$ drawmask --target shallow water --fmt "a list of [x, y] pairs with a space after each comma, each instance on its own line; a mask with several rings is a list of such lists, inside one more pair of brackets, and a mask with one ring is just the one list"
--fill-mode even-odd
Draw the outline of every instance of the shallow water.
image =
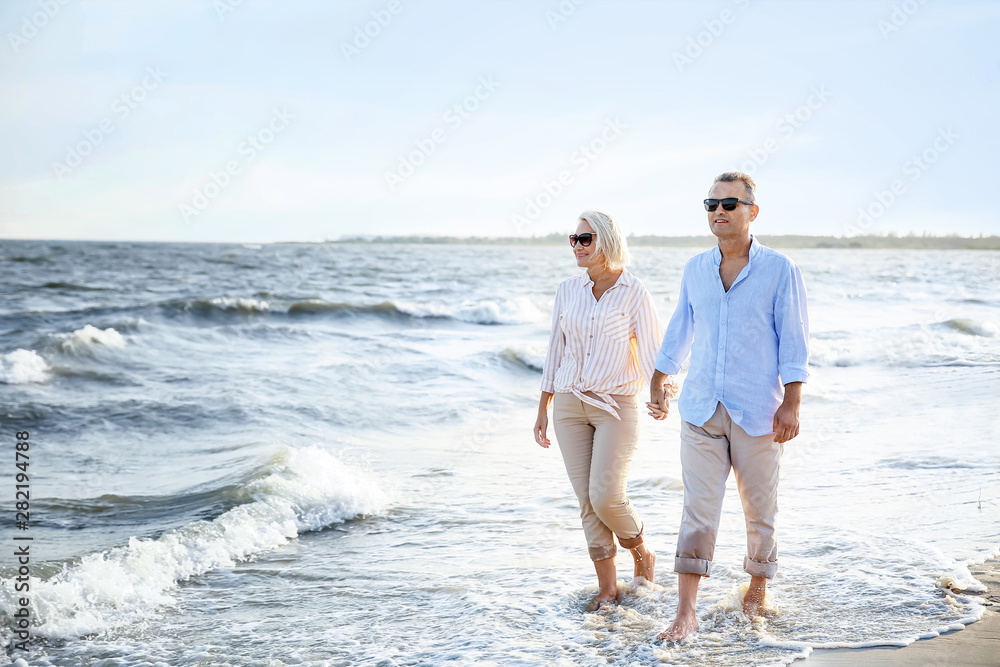
[[[532, 247], [294, 244], [264, 245], [3, 242], [0, 246], [0, 422], [8, 440], [17, 429], [31, 431], [34, 649], [27, 657], [32, 665], [266, 665], [607, 664], [781, 665], [820, 646], [906, 643], [982, 614], [973, 600], [936, 586], [939, 579], [973, 587], [966, 565], [998, 553], [1000, 542], [1000, 450], [995, 416], [1000, 383], [1000, 252], [797, 250], [789, 253], [802, 267], [810, 297], [812, 377], [804, 395], [802, 435], [785, 447], [779, 517], [780, 566], [763, 616], [747, 620], [739, 610], [745, 530], [734, 483], [730, 479], [713, 576], [701, 585], [701, 632], [677, 647], [654, 643], [676, 605], [676, 583], [670, 567], [682, 502], [676, 413], [663, 423], [646, 420], [629, 490], [661, 559], [654, 587], [632, 586], [628, 554], [618, 557], [625, 599], [616, 610], [590, 614], [582, 611], [595, 583], [573, 496], [557, 450], [538, 449], [530, 436], [555, 284], [577, 270], [566, 248]], [[636, 248], [634, 270], [656, 297], [662, 321], [669, 319], [684, 262], [696, 249]], [[4, 643], [10, 642], [13, 560], [1, 560]]]

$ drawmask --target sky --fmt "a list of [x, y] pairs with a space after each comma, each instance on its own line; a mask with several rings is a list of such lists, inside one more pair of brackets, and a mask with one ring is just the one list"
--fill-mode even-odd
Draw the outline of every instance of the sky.
[[709, 233], [702, 201], [717, 173], [745, 170], [758, 182], [755, 233], [849, 236], [860, 234], [1000, 234], [1000, 210], [995, 204], [1000, 98], [1000, 2], [927, 0], [863, 1], [400, 0], [350, 1], [287, 0], [3, 0], [0, 8], [0, 238], [251, 242], [318, 241], [358, 235], [529, 236], [572, 232], [580, 212], [593, 208], [613, 214], [627, 233], [675, 236]]

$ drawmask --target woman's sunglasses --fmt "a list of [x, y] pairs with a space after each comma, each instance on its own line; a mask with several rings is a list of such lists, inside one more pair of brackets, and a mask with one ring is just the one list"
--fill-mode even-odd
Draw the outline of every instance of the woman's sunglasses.
[[735, 197], [728, 197], [730, 198], [716, 199], [704, 199], [704, 205], [706, 210], [712, 212], [716, 210], [720, 203], [725, 211], [731, 211], [735, 209], [738, 204], [754, 205], [752, 202], [742, 200]]
[[569, 235], [569, 240], [572, 247], [576, 247], [577, 242], [584, 247], [589, 247], [597, 233], [583, 233], [578, 235], [574, 234]]

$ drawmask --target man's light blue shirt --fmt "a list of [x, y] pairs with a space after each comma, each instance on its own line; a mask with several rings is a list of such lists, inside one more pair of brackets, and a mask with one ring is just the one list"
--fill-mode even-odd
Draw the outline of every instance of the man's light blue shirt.
[[668, 375], [677, 375], [690, 352], [691, 362], [679, 401], [679, 411], [683, 420], [702, 427], [714, 414], [718, 402], [722, 402], [732, 419], [753, 437], [772, 433], [774, 415], [783, 398], [783, 385], [792, 382], [805, 382], [808, 378], [808, 323], [805, 286], [799, 269], [787, 256], [763, 245], [751, 236], [749, 261], [726, 292], [719, 273], [722, 256], [718, 246], [693, 257], [685, 265], [677, 305], [666, 331], [655, 365], [656, 369]]

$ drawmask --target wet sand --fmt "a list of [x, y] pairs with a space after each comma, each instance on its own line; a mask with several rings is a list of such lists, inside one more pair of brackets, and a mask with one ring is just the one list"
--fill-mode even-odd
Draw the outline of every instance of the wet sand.
[[924, 667], [1000, 667], [1000, 559], [993, 559], [981, 565], [970, 568], [973, 575], [989, 589], [980, 595], [986, 603], [986, 610], [981, 620], [967, 626], [962, 630], [952, 632], [930, 639], [917, 641], [903, 648], [823, 649], [816, 650], [802, 663], [804, 667], [877, 667], [887, 666]]

